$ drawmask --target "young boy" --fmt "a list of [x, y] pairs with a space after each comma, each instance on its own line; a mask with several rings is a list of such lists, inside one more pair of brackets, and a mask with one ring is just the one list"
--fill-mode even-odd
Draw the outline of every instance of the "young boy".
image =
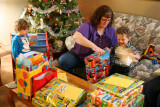
[[29, 42], [29, 38], [27, 34], [28, 34], [29, 25], [28, 22], [23, 19], [20, 19], [16, 21], [15, 26], [15, 31], [17, 32], [17, 36], [16, 34], [15, 36], [12, 40], [12, 53], [14, 60], [18, 57], [20, 53], [25, 53], [30, 51]]
[[110, 75], [111, 75], [115, 73], [119, 73], [124, 75], [128, 75], [129, 71], [130, 71], [130, 67], [119, 61], [120, 58], [118, 57], [116, 51], [115, 53], [115, 49], [119, 46], [125, 46], [123, 47], [128, 48], [133, 51], [132, 52], [131, 54], [130, 52], [130, 56], [138, 60], [139, 58], [140, 60], [140, 54], [139, 56], [138, 52], [135, 47], [131, 46], [129, 41], [130, 41], [129, 33], [130, 33], [129, 29], [126, 27], [123, 26], [118, 28], [116, 33], [117, 33], [118, 44], [113, 46], [111, 49], [111, 54], [110, 52], [111, 56], [111, 67], [109, 76]]

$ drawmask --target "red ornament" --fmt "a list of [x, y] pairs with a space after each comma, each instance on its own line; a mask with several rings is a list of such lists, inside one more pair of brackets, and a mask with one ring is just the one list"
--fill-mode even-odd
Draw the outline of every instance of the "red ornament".
[[52, 17], [51, 19], [50, 17], [50, 21], [53, 21]]
[[71, 26], [70, 25], [70, 24], [66, 24], [65, 27]]
[[47, 2], [49, 0], [44, 0]]

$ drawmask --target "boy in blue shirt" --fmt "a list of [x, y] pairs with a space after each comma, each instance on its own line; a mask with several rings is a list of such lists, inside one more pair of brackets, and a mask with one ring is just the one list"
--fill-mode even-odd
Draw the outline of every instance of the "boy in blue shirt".
[[29, 42], [29, 36], [27, 35], [28, 33], [29, 25], [27, 21], [23, 19], [20, 19], [16, 21], [15, 24], [15, 31], [17, 32], [17, 36], [16, 34], [15, 36], [12, 40], [12, 53], [14, 60], [18, 57], [20, 53], [25, 53], [30, 51]]

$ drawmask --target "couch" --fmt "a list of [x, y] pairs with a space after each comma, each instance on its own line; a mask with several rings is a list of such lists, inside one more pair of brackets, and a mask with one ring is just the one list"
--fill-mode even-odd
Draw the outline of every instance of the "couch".
[[[116, 30], [119, 27], [124, 25], [125, 26], [129, 27], [129, 28], [131, 32], [130, 37], [131, 35], [131, 44], [137, 48], [137, 49], [143, 53], [145, 51], [149, 44], [159, 45], [160, 43], [160, 20], [158, 20], [151, 18], [140, 16], [115, 12], [114, 13], [114, 21], [113, 26]], [[146, 59], [147, 58], [142, 58], [139, 62], [133, 65], [132, 65], [131, 69], [132, 68], [130, 73], [129, 76], [140, 79], [144, 80], [148, 80], [152, 78], [154, 77], [150, 75], [153, 73], [152, 72], [160, 68], [160, 65], [158, 64], [154, 65], [153, 63], [152, 65], [152, 60]], [[72, 36], [71, 36], [67, 38], [65, 42], [66, 46], [68, 49], [72, 48], [74, 44], [74, 40], [73, 40]]]
[[[123, 25], [129, 27], [129, 28], [131, 32], [130, 37], [131, 35], [131, 44], [137, 48], [137, 49], [143, 53], [145, 51], [149, 44], [153, 44], [158, 46], [160, 43], [160, 20], [158, 20], [151, 18], [140, 16], [115, 12], [114, 13], [114, 20], [113, 27], [116, 29], [121, 26]], [[153, 78], [156, 76], [153, 72], [160, 68], [160, 65], [158, 64], [152, 64], [152, 60], [148, 59], [144, 57], [136, 64], [132, 65], [130, 74], [129, 75], [129, 76], [140, 79], [147, 81]]]

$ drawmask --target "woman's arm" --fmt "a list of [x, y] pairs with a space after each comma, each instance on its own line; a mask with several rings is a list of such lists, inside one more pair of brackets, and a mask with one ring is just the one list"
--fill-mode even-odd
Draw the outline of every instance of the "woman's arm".
[[73, 36], [73, 40], [74, 38], [75, 42], [83, 46], [90, 48], [94, 51], [99, 55], [101, 55], [105, 53], [105, 51], [97, 46], [92, 42], [90, 41], [81, 34], [80, 32], [76, 31], [74, 35]]

